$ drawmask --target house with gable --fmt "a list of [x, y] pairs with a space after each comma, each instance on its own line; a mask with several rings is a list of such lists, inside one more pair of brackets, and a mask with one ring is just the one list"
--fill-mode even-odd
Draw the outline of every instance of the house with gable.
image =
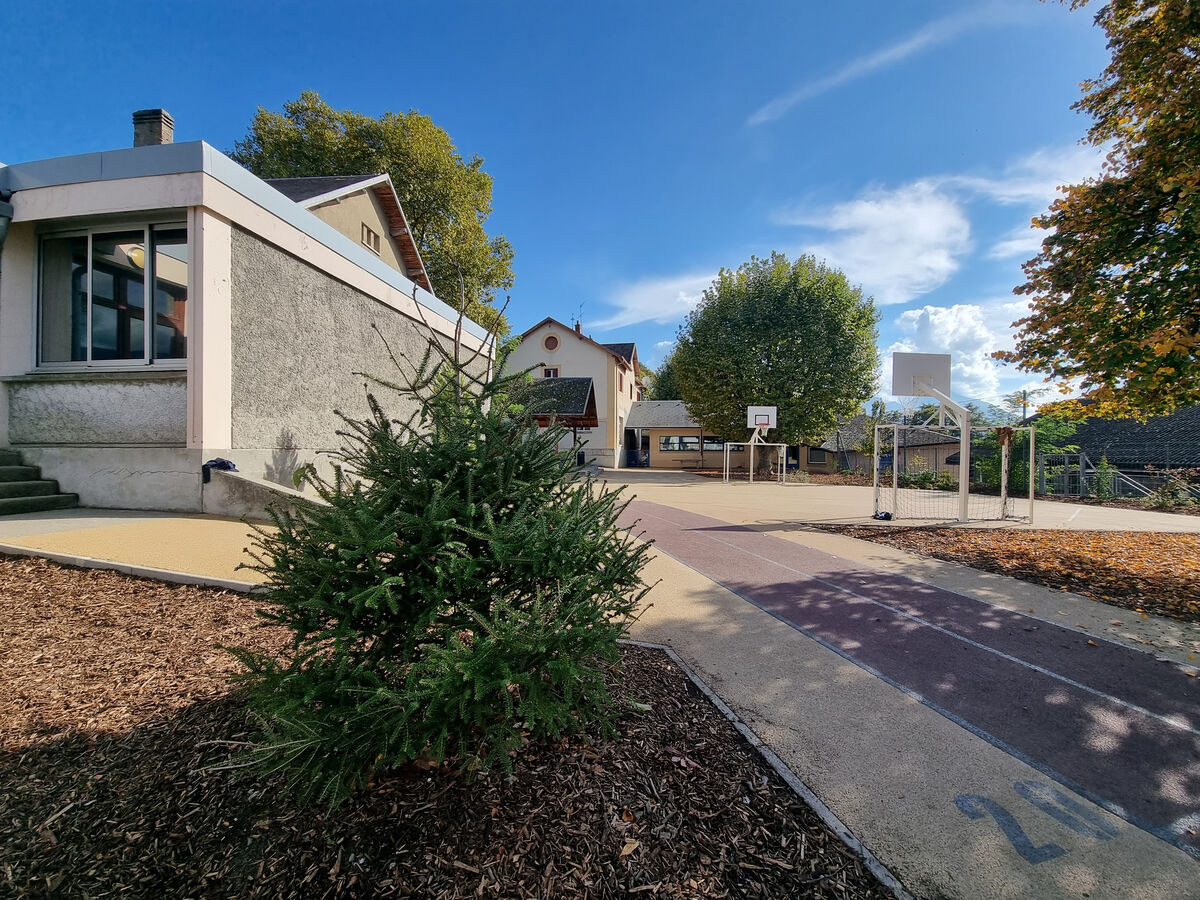
[[[133, 148], [0, 166], [0, 513], [69, 505], [237, 514], [260, 512], [274, 485], [292, 486], [292, 471], [340, 445], [338, 409], [352, 416], [366, 412], [363, 372], [392, 375], [391, 354], [419, 361], [433, 341], [452, 347], [458, 314], [435, 297], [390, 179], [385, 175], [262, 181], [204, 142], [173, 143], [173, 119], [162, 109], [135, 112]], [[464, 320], [461, 339], [467, 350], [490, 352], [486, 330]], [[205, 463], [216, 458], [231, 460], [239, 473], [212, 471]]]
[[[590, 379], [595, 408], [595, 427], [575, 427], [574, 432], [583, 443], [584, 461], [607, 467], [624, 467], [628, 451], [638, 451], [637, 437], [628, 426], [630, 408], [641, 398], [642, 386], [638, 379], [638, 357], [635, 343], [601, 343], [584, 334], [579, 322], [572, 328], [548, 316], [522, 334], [518, 345], [508, 358], [507, 367], [510, 371], [530, 370], [534, 380], [571, 377]], [[566, 435], [559, 448], [565, 451], [572, 448], [572, 435]]]

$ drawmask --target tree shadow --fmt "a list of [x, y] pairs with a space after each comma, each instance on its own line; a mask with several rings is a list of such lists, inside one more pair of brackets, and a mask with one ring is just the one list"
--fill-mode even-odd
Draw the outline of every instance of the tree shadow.
[[284, 429], [277, 438], [271, 461], [265, 466], [264, 479], [288, 487], [294, 487], [294, 474], [299, 465], [299, 456], [295, 436], [290, 430]]

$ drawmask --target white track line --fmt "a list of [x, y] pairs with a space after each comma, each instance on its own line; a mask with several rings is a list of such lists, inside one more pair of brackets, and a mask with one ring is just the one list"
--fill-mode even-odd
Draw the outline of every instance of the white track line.
[[[789, 566], [741, 547], [708, 533], [688, 528], [689, 531], [787, 571], [892, 612], [904, 618], [934, 630], [947, 636], [1118, 705], [1152, 718], [1178, 730], [1188, 732], [1200, 738], [1200, 730], [1194, 728], [1186, 721], [1162, 715], [1130, 702], [1116, 697], [1031, 662], [1021, 659], [952, 631], [912, 614], [814, 575]], [[653, 518], [682, 529], [687, 527], [682, 524], [652, 513], [646, 513], [644, 517]], [[746, 534], [759, 534], [751, 529], [746, 529]]]

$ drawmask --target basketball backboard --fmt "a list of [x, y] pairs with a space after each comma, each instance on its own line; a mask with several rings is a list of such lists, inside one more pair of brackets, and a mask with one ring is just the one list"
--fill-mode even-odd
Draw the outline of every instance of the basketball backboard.
[[946, 354], [896, 352], [893, 355], [893, 371], [892, 394], [896, 396], [934, 396], [929, 389], [934, 389], [949, 397], [951, 390], [951, 356]]
[[773, 406], [749, 406], [747, 409], [747, 427], [753, 429], [761, 428], [765, 426], [770, 429], [777, 428], [777, 407]]

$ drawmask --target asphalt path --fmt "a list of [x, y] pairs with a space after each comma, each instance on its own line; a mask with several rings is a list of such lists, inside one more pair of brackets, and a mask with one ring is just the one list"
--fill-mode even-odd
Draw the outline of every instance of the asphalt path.
[[[1200, 677], [1187, 667], [1087, 634], [747, 528], [652, 502], [634, 500], [625, 511], [624, 524], [654, 541], [659, 549], [1056, 781], [1134, 825], [1200, 859]], [[1055, 787], [1028, 781], [1026, 799], [1078, 833], [1104, 841], [1116, 833]], [[956, 802], [969, 819], [991, 815], [1017, 851], [1030, 862], [1058, 848], [1030, 844], [1004, 810], [982, 797], [964, 795]]]

